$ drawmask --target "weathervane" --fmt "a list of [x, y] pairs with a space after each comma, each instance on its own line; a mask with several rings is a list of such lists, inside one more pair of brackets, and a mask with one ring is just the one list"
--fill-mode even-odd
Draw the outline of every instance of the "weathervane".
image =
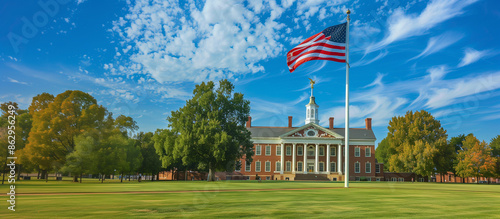
[[310, 78], [309, 77], [311, 88], [311, 96], [313, 96], [313, 91], [314, 85], [316, 82]]

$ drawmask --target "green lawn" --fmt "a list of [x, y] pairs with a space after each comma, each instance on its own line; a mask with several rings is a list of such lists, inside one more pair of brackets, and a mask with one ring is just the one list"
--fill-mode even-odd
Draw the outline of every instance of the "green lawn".
[[[343, 188], [343, 183], [323, 182], [288, 182], [266, 181], [259, 183], [252, 181], [204, 182], [127, 182], [109, 181], [102, 184], [94, 180], [85, 180], [82, 184], [65, 181], [22, 181], [16, 183], [17, 193], [15, 214], [7, 210], [8, 203], [3, 201], [0, 217], [15, 218], [80, 217], [104, 217], [108, 218], [129, 217], [165, 218], [192, 217], [210, 218], [221, 217], [233, 218], [238, 217], [308, 217], [330, 218], [335, 217], [377, 217], [450, 218], [454, 217], [467, 218], [500, 218], [500, 185], [448, 184], [435, 183], [351, 182], [351, 188], [347, 189]], [[7, 185], [1, 185], [0, 190], [6, 200]], [[188, 191], [184, 193], [164, 193], [167, 191]], [[104, 192], [115, 194], [83, 194], [87, 192], [99, 193]], [[125, 192], [144, 191], [133, 195]], [[165, 192], [154, 195], [154, 191]], [[298, 190], [278, 190], [280, 189], [300, 189]], [[77, 195], [63, 193], [83, 193]], [[262, 191], [251, 191], [254, 188]], [[244, 189], [249, 191], [234, 191]]]

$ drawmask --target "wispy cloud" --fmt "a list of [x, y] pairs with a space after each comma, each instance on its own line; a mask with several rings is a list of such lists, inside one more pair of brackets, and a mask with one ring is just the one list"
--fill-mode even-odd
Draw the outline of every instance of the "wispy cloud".
[[28, 84], [25, 82], [20, 81], [13, 79], [9, 77], [6, 78], [10, 81], [9, 82], [21, 84], [26, 85]]
[[420, 58], [421, 57], [425, 57], [434, 53], [438, 52], [447, 47], [457, 42], [461, 39], [463, 38], [463, 34], [450, 32], [445, 33], [435, 37], [431, 37], [428, 42], [426, 48], [418, 55], [408, 60], [409, 61]]
[[432, 0], [427, 5], [425, 9], [419, 14], [406, 14], [403, 8], [396, 8], [387, 21], [388, 25], [387, 34], [381, 41], [370, 46], [366, 49], [365, 53], [368, 53], [379, 50], [395, 42], [403, 40], [412, 37], [427, 34], [429, 30], [441, 23], [464, 13], [463, 9], [468, 6], [478, 1], [479, 0]]
[[473, 63], [483, 58], [494, 55], [494, 53], [490, 50], [486, 50], [480, 51], [470, 48], [466, 48], [464, 51], [464, 56], [461, 60], [457, 67], [462, 67]]

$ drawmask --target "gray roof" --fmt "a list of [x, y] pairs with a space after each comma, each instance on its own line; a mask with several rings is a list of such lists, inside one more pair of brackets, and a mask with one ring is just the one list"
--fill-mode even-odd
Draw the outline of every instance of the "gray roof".
[[[266, 137], [278, 137], [286, 133], [298, 128], [300, 127], [287, 128], [289, 127], [253, 127], [247, 128], [251, 133], [251, 138]], [[359, 128], [350, 128], [349, 131], [350, 139], [371, 139], [375, 140], [376, 138], [372, 130], [365, 129]], [[345, 128], [336, 128], [332, 129], [327, 129], [344, 137], [345, 132]]]

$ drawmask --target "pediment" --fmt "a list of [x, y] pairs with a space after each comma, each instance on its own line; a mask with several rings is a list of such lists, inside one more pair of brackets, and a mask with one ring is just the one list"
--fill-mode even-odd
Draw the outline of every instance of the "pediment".
[[334, 138], [343, 139], [343, 137], [332, 131], [313, 123], [309, 123], [301, 127], [299, 127], [284, 134], [279, 137], [284, 138], [298, 138], [302, 137], [309, 138]]

